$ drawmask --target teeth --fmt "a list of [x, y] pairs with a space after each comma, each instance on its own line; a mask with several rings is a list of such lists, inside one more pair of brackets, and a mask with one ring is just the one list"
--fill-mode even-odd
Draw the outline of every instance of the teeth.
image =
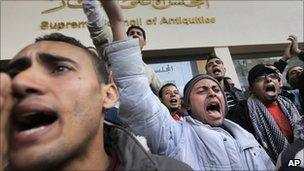
[[217, 69], [216, 69], [212, 72], [217, 73], [221, 72], [221, 70]]
[[27, 113], [22, 113], [20, 116], [24, 117], [34, 115], [37, 113], [35, 112], [29, 112]]
[[27, 135], [28, 135], [41, 130], [45, 128], [45, 126], [42, 126], [38, 127], [24, 131], [22, 131], [22, 134]]

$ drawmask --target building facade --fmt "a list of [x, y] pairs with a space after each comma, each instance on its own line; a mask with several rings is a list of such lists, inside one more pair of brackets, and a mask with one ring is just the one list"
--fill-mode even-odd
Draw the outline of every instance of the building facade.
[[[232, 1], [210, 0], [125, 0], [119, 2], [124, 12], [126, 26], [133, 25], [138, 25], [146, 29], [147, 43], [143, 53], [144, 60], [151, 65], [165, 82], [174, 82], [182, 89], [186, 82], [196, 74], [205, 72], [204, 68], [206, 55], [213, 53], [220, 57], [224, 62], [227, 70], [227, 76], [231, 77], [237, 87], [244, 88], [248, 87], [247, 78], [248, 70], [258, 61], [270, 63], [279, 59], [288, 43], [287, 38], [289, 34], [295, 34], [303, 46], [303, 19], [303, 0], [287, 1], [282, 0], [260, 1]], [[7, 60], [11, 58], [26, 45], [33, 42], [33, 38], [52, 32], [59, 32], [80, 39], [85, 45], [93, 46], [86, 28], [86, 19], [81, 8], [81, 0], [74, 1], [64, 0], [58, 1], [46, 0], [44, 1], [0, 1], [1, 5], [1, 60]], [[296, 60], [292, 62], [297, 64]]]

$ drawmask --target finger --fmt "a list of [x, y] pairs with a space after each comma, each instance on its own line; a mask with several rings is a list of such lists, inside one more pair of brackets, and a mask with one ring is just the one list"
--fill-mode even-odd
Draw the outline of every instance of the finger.
[[2, 73], [0, 73], [0, 161], [0, 169], [3, 170], [6, 164], [7, 160], [6, 156], [7, 150], [7, 142], [8, 124], [8, 120], [11, 108], [13, 104], [13, 102], [11, 92], [11, 81], [10, 77], [6, 74]]
[[1, 111], [5, 108], [4, 103], [5, 103], [5, 99], [11, 96], [11, 81], [10, 77], [6, 74], [2, 73], [0, 73], [0, 95], [1, 99], [0, 103]]
[[294, 41], [296, 39], [292, 36], [289, 36], [287, 40]]
[[293, 39], [297, 39], [297, 36], [296, 36], [292, 34], [289, 36], [293, 38]]
[[1, 130], [0, 130], [2, 134], [3, 126], [8, 122], [6, 122], [12, 106], [13, 104], [12, 96], [11, 79], [7, 74], [1, 73], [0, 74], [0, 115], [1, 123], [0, 121]]
[[297, 41], [297, 37], [294, 35], [290, 35], [288, 39], [288, 40], [293, 41]]
[[287, 45], [286, 50], [288, 50], [289, 51], [292, 45], [292, 42], [291, 42]]
[[294, 34], [290, 34], [289, 37], [295, 37], [295, 35]]

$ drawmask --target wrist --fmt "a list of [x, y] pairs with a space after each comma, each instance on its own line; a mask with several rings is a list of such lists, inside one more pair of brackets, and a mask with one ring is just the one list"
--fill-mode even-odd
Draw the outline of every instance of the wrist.
[[283, 61], [286, 62], [290, 59], [288, 57], [284, 56], [280, 59]]
[[299, 59], [303, 61], [304, 61], [304, 51], [301, 51], [298, 55]]
[[304, 52], [299, 49], [297, 49], [296, 52], [297, 56], [298, 55], [302, 52]]

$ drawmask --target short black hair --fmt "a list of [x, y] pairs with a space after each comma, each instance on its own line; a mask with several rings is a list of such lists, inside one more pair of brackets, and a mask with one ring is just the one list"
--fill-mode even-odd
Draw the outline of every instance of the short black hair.
[[169, 86], [173, 86], [177, 88], [177, 86], [173, 83], [167, 83], [163, 85], [160, 89], [158, 93], [159, 98], [162, 99], [163, 92], [164, 88]]
[[99, 56], [87, 47], [83, 45], [80, 41], [72, 37], [66, 36], [60, 33], [53, 33], [39, 37], [35, 39], [35, 42], [46, 41], [55, 41], [64, 42], [78, 47], [81, 48], [86, 51], [89, 55], [91, 59], [99, 82], [107, 83], [108, 81], [108, 74], [105, 63]]
[[225, 80], [230, 79], [232, 80], [231, 77], [224, 77]]
[[135, 25], [131, 25], [127, 30], [126, 34], [127, 33], [128, 36], [132, 28], [133, 30], [133, 28], [141, 30], [143, 34], [144, 40], [146, 40], [146, 34], [144, 30], [144, 29], [139, 26]]
[[207, 72], [207, 65], [210, 60], [216, 58], [221, 60], [222, 61], [219, 57], [213, 54], [209, 54], [207, 57], [206, 66], [205, 64], [205, 69]]

